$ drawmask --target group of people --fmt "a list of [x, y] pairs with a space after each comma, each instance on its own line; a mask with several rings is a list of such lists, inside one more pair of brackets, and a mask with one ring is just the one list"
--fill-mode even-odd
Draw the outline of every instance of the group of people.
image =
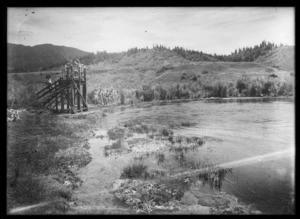
[[80, 72], [80, 74], [82, 74], [84, 70], [85, 66], [86, 65], [84, 65], [81, 63], [80, 63], [79, 59], [77, 59], [73, 61], [69, 61], [65, 66], [65, 71], [67, 71], [67, 68], [71, 66], [73, 67], [73, 69], [75, 76], [78, 76]]
[[[78, 75], [80, 71], [80, 74], [82, 74], [85, 68], [85, 66], [81, 63], [80, 62], [77, 58], [75, 61], [70, 61], [64, 66], [65, 68], [65, 72], [66, 72], [68, 67], [72, 66], [73, 68], [73, 69], [75, 76], [79, 76]], [[46, 84], [51, 88], [52, 84], [52, 80], [50, 75], [46, 75], [46, 80], [47, 80]]]
[[92, 101], [97, 105], [107, 105], [111, 103], [116, 99], [118, 95], [118, 91], [117, 91], [113, 89], [109, 89], [99, 88], [101, 89], [96, 89], [92, 92], [93, 94]]

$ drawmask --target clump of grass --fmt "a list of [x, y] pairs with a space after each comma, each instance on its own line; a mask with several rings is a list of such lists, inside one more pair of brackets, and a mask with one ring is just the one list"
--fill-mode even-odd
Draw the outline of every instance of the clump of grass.
[[17, 200], [18, 198], [19, 203], [31, 203], [38, 202], [44, 199], [44, 194], [48, 193], [47, 192], [45, 187], [43, 183], [40, 179], [31, 177], [26, 177], [28, 178], [22, 178], [18, 181], [14, 190], [13, 191], [13, 195]]
[[129, 165], [123, 168], [123, 171], [121, 175], [121, 178], [137, 179], [138, 178], [146, 178], [150, 175], [149, 174], [147, 170], [148, 167], [145, 165], [141, 163], [137, 163], [139, 164], [135, 164]]
[[118, 141], [113, 143], [110, 148], [113, 149], [118, 149], [122, 147], [122, 140], [120, 139], [118, 139]]
[[131, 180], [122, 184], [120, 187], [114, 194], [116, 199], [120, 200], [128, 205], [133, 207], [138, 212], [151, 213], [154, 209], [167, 210], [174, 210], [174, 208], [178, 208], [178, 204], [175, 200], [179, 200], [183, 197], [183, 192], [177, 188], [171, 188], [163, 184], [159, 183], [154, 183], [146, 181], [140, 180]]
[[132, 128], [135, 124], [136, 123], [132, 120], [131, 120], [124, 122], [124, 125], [123, 126], [127, 128]]
[[161, 135], [165, 137], [172, 136], [173, 135], [173, 131], [171, 130], [169, 130], [165, 128], [164, 127], [161, 131]]
[[191, 140], [192, 142], [199, 146], [202, 146], [205, 142], [203, 138], [196, 137], [192, 137]]
[[143, 123], [142, 122], [141, 127], [145, 133], [148, 133], [149, 131], [149, 129], [147, 125]]
[[107, 133], [107, 134], [109, 138], [109, 139], [114, 140], [122, 138], [124, 138], [125, 130], [124, 128], [116, 127], [115, 128], [109, 129]]
[[194, 125], [196, 123], [187, 122], [183, 122], [182, 121], [181, 126], [189, 127]]

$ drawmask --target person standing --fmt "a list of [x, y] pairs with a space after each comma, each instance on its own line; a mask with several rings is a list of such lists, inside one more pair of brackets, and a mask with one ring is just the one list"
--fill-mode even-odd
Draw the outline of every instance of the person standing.
[[51, 77], [52, 76], [48, 75], [46, 76], [47, 82], [47, 83], [51, 89], [52, 83]]

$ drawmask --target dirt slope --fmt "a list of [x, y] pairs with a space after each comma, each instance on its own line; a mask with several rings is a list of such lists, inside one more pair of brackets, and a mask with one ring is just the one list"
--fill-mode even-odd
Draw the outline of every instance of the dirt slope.
[[295, 72], [295, 65], [294, 61], [295, 53], [295, 47], [293, 46], [282, 46], [271, 51], [267, 54], [258, 58], [256, 61], [262, 64], [269, 66], [277, 67], [280, 69], [292, 72]]

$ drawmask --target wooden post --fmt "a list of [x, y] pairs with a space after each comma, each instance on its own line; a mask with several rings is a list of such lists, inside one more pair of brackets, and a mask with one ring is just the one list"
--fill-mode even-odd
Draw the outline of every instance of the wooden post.
[[71, 92], [71, 104], [70, 102], [71, 108], [71, 113], [75, 113], [74, 110], [74, 76], [72, 66], [71, 67], [71, 86], [70, 84]]
[[58, 94], [56, 94], [57, 88], [58, 87], [56, 83], [55, 87], [54, 91], [55, 95], [56, 93], [55, 98], [56, 112], [58, 112]]
[[[69, 96], [69, 89], [70, 91], [69, 87], [67, 90], [66, 88], [66, 93], [67, 107], [67, 113], [69, 113], [69, 103], [70, 105]], [[69, 67], [67, 67], [67, 82], [65, 83], [69, 83]]]
[[81, 108], [81, 101], [80, 94], [79, 94], [81, 91], [81, 78], [80, 67], [78, 66], [77, 65], [78, 69], [77, 67], [78, 71], [78, 79], [77, 88], [78, 86], [77, 95], [77, 108], [80, 112]]
[[[60, 93], [61, 101], [61, 112], [65, 111], [64, 110], [64, 101], [63, 90], [62, 88]], [[63, 79], [64, 78], [60, 78], [60, 83], [62, 87]]]
[[83, 103], [84, 111], [88, 111], [86, 101], [87, 103], [87, 99], [86, 84], [86, 68], [84, 68], [84, 74], [83, 89], [83, 99], [84, 99]]

